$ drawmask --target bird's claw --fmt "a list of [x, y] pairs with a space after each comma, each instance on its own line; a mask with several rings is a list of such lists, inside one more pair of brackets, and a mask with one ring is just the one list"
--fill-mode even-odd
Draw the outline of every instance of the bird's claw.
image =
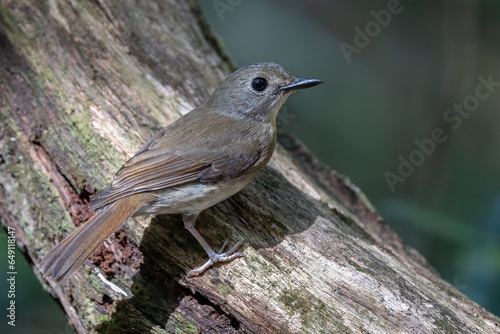
[[241, 252], [237, 252], [237, 250], [246, 240], [241, 240], [236, 243], [231, 249], [224, 253], [222, 253], [227, 244], [227, 239], [220, 249], [219, 253], [212, 252], [212, 254], [209, 254], [209, 260], [203, 265], [198, 268], [192, 270], [188, 272], [187, 276], [190, 277], [197, 276], [203, 274], [207, 270], [214, 264], [228, 262], [240, 257], [244, 257], [244, 254]]

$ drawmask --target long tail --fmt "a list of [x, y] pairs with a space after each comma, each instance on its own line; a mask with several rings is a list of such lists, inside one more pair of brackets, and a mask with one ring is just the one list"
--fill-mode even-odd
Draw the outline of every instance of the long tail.
[[122, 225], [122, 223], [135, 213], [144, 204], [138, 197], [142, 197], [136, 195], [137, 197], [132, 196], [127, 198], [120, 199], [102, 211], [98, 213], [50, 251], [43, 259], [40, 264], [40, 270], [43, 276], [57, 284], [70, 277], [103, 242], [107, 238]]

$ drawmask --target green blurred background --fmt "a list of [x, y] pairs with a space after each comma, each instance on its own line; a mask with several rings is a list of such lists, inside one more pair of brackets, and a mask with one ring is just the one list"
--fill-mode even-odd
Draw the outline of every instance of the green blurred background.
[[[322, 79], [325, 84], [293, 97], [287, 103], [284, 115], [279, 121], [282, 131], [292, 133], [305, 143], [321, 160], [348, 177], [365, 192], [384, 218], [407, 242], [425, 256], [443, 277], [475, 301], [493, 313], [500, 314], [500, 87], [494, 87], [491, 96], [481, 101], [477, 109], [457, 123], [444, 120], [443, 116], [456, 104], [473, 101], [479, 76], [500, 83], [500, 0], [461, 0], [419, 1], [401, 0], [385, 27], [373, 23], [378, 13], [397, 1], [325, 0], [300, 1], [296, 0], [208, 0], [200, 1], [203, 11], [225, 48], [239, 66], [265, 61], [276, 61], [295, 75]], [[17, 320], [19, 333], [72, 333], [60, 309], [43, 290], [28, 266], [23, 261], [22, 255], [18, 253], [18, 286], [27, 287], [15, 298], [19, 304]], [[400, 160], [418, 157], [416, 141], [427, 140], [436, 128], [443, 129], [447, 140], [436, 145], [434, 152], [423, 157], [420, 165], [402, 181], [389, 186], [384, 173], [390, 172], [397, 175]], [[363, 32], [368, 24], [372, 37], [347, 58], [341, 47], [356, 46], [356, 26]], [[1, 280], [0, 291], [8, 291], [6, 281]], [[36, 317], [39, 309], [44, 309], [43, 316]], [[6, 233], [1, 229], [2, 245]], [[7, 333], [4, 329], [2, 320], [0, 332]]]

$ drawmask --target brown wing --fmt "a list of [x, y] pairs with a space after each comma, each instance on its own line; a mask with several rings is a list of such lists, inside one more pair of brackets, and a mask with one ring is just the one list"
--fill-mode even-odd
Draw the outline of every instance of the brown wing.
[[89, 209], [93, 210], [107, 205], [123, 197], [138, 193], [159, 190], [192, 182], [198, 182], [207, 183], [238, 176], [254, 164], [261, 155], [259, 151], [250, 156], [222, 149], [212, 150], [214, 151], [195, 149], [181, 149], [173, 150], [169, 148], [148, 148], [149, 141], [144, 147], [119, 170], [110, 185], [92, 198]]
[[[254, 132], [261, 128], [254, 123], [241, 121], [237, 122], [227, 117], [200, 109], [195, 109], [159, 132], [144, 145], [117, 173], [111, 184], [92, 199], [89, 208], [94, 209], [105, 206], [119, 199], [133, 194], [164, 189], [192, 182], [215, 182], [220, 180], [239, 176], [248, 169], [256, 165], [263, 167], [272, 153], [274, 146], [274, 141], [267, 139], [262, 142], [255, 142], [255, 137], [250, 137], [250, 127]], [[270, 133], [265, 125], [262, 130], [265, 134]], [[214, 135], [211, 129], [218, 129], [218, 136]], [[202, 116], [203, 126], [198, 123]]]

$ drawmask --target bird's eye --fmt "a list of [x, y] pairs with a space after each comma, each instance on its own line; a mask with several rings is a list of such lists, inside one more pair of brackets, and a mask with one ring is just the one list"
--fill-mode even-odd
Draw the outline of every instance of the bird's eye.
[[259, 77], [252, 80], [252, 88], [255, 90], [260, 92], [266, 89], [268, 85], [266, 79]]

